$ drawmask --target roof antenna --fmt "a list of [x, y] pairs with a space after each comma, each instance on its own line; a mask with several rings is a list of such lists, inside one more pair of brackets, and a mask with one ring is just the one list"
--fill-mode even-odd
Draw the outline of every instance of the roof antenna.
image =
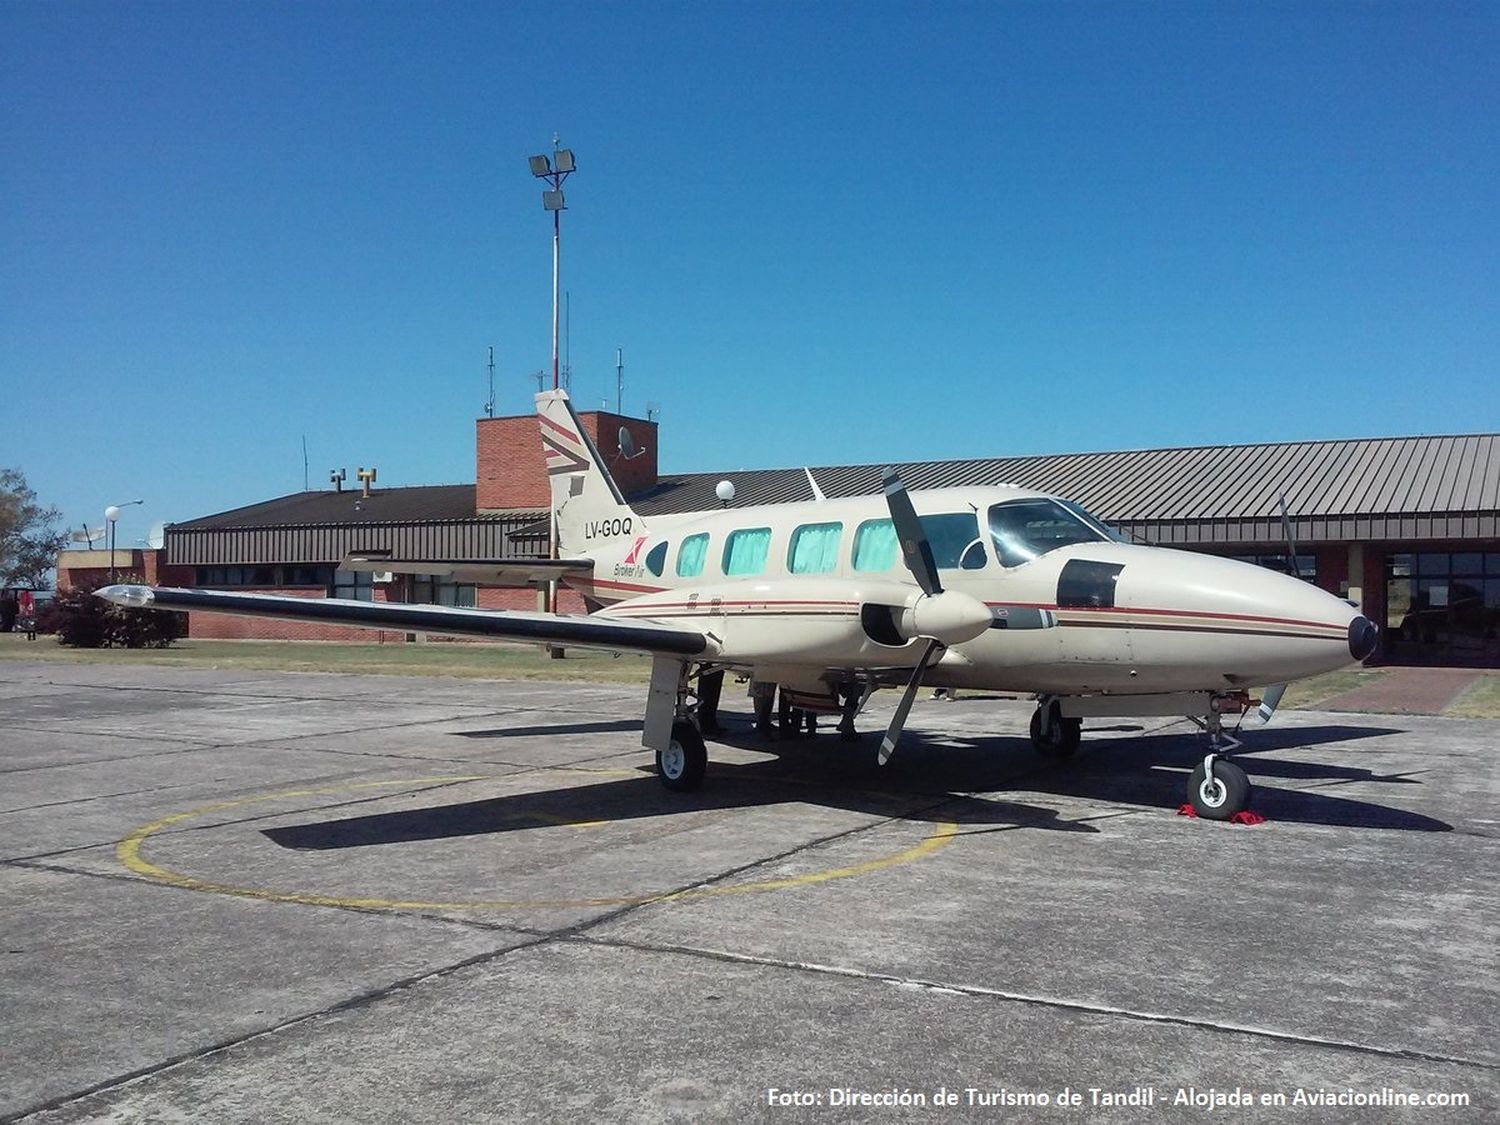
[[617, 405], [616, 414], [623, 415], [623, 348], [617, 345]]
[[495, 372], [494, 353], [494, 348], [490, 345], [489, 350], [488, 375], [488, 397], [485, 408], [485, 416], [493, 419], [495, 407], [495, 391], [494, 376]]

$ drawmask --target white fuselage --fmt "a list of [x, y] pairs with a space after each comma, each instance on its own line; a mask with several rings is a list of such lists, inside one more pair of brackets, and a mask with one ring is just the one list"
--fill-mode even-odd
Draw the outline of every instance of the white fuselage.
[[[1079, 518], [1098, 538], [1020, 553], [987, 516], [993, 506], [1054, 497], [1008, 486], [913, 491], [910, 497], [925, 526], [931, 516], [964, 539], [965, 513], [974, 516], [974, 541], [945, 550], [935, 542], [942, 584], [996, 607], [1046, 610], [1056, 615], [1055, 628], [992, 629], [949, 648], [926, 679], [936, 685], [1061, 694], [1233, 691], [1317, 674], [1352, 663], [1350, 629], [1359, 612], [1347, 602], [1292, 577], [1225, 558], [1115, 541], [1085, 514]], [[608, 616], [651, 619], [701, 630], [714, 639], [714, 660], [749, 670], [756, 678], [807, 686], [848, 673], [881, 675], [912, 667], [925, 644], [919, 640], [881, 643], [861, 616], [866, 606], [910, 607], [921, 596], [899, 554], [871, 548], [881, 537], [876, 526], [860, 548], [861, 527], [890, 520], [883, 496], [725, 509], [634, 522], [625, 535], [603, 535], [584, 544], [595, 572], [573, 583]]]

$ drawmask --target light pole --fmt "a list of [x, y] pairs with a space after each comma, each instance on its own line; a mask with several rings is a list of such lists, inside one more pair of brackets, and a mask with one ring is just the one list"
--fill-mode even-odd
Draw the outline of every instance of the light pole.
[[[549, 183], [550, 189], [542, 192], [543, 209], [552, 213], [554, 229], [553, 246], [552, 326], [552, 362], [553, 390], [559, 389], [560, 237], [560, 212], [567, 207], [561, 185], [577, 167], [572, 149], [558, 148], [558, 138], [555, 133], [553, 155], [540, 154], [529, 157], [529, 166], [533, 176]], [[558, 555], [556, 513], [549, 501], [549, 522], [550, 556], [555, 559]], [[546, 609], [557, 613], [557, 582], [553, 579], [546, 584]], [[549, 645], [549, 652], [555, 658], [563, 656], [563, 649]]]
[[115, 551], [116, 524], [122, 507], [143, 504], [143, 500], [137, 499], [117, 505], [111, 505], [106, 508], [104, 513], [109, 529], [109, 547], [110, 559], [109, 576], [111, 584], [115, 581], [117, 574]]
[[553, 390], [559, 389], [559, 317], [560, 307], [559, 294], [560, 272], [560, 212], [567, 207], [561, 185], [576, 168], [573, 150], [557, 148], [558, 139], [554, 135], [554, 150], [550, 159], [545, 153], [529, 157], [529, 166], [533, 175], [548, 182], [551, 190], [543, 190], [543, 209], [552, 213], [554, 222], [552, 314], [552, 352]]

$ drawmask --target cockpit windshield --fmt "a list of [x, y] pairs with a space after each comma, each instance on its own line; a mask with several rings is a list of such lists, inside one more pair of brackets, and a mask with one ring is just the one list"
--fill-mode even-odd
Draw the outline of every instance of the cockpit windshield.
[[1009, 501], [989, 506], [988, 517], [990, 534], [1001, 564], [1010, 567], [1021, 565], [1055, 549], [1073, 544], [1106, 541], [1113, 537], [1092, 517], [1085, 517], [1059, 502], [1044, 497]]

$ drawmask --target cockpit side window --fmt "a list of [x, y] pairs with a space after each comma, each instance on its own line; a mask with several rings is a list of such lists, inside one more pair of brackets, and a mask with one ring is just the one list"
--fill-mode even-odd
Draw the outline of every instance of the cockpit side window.
[[930, 544], [936, 566], [940, 569], [982, 569], [988, 561], [979, 532], [977, 512], [969, 512], [922, 515], [919, 520]]
[[1001, 563], [1007, 567], [1019, 566], [1055, 549], [1073, 544], [1105, 541], [1106, 536], [1063, 505], [1049, 499], [1038, 498], [1005, 502], [990, 506], [988, 513], [990, 535]]

